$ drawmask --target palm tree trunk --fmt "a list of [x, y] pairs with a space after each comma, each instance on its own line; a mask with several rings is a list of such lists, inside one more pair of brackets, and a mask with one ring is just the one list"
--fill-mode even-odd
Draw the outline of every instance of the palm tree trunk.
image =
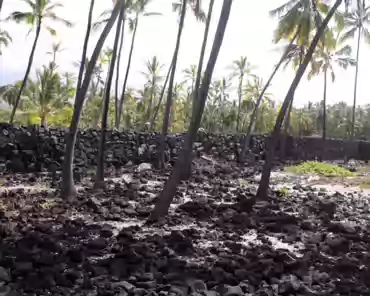
[[34, 57], [35, 52], [40, 34], [41, 28], [41, 19], [39, 18], [36, 29], [36, 33], [34, 41], [29, 58], [27, 68], [21, 85], [14, 104], [10, 118], [10, 124], [12, 124], [13, 123], [16, 111], [19, 105], [22, 93], [25, 88], [27, 84], [29, 73], [30, 73]]
[[222, 44], [230, 13], [233, 0], [224, 0], [222, 9], [210, 56], [208, 62], [205, 74], [202, 80], [202, 84], [199, 90], [199, 99], [196, 112], [193, 113], [190, 125], [187, 134], [184, 145], [179, 158], [174, 168], [171, 176], [166, 183], [162, 192], [148, 220], [151, 221], [155, 221], [167, 214], [170, 205], [176, 193], [177, 187], [181, 177], [181, 173], [183, 166], [188, 159], [192, 152], [192, 146], [199, 128], [201, 120], [208, 94], [209, 88], [211, 82], [214, 69]]
[[79, 71], [77, 83], [77, 88], [78, 90], [81, 86], [83, 75], [83, 74], [85, 67], [87, 51], [89, 39], [91, 31], [92, 23], [92, 18], [95, 0], [91, 0], [90, 4], [90, 8], [88, 18], [88, 22], [85, 37], [83, 47], [82, 56]]
[[281, 126], [286, 112], [290, 103], [293, 101], [295, 91], [298, 86], [301, 79], [310, 61], [318, 43], [326, 28], [330, 20], [342, 2], [344, 0], [337, 0], [333, 6], [328, 13], [317, 31], [310, 45], [302, 63], [297, 70], [296, 75], [289, 89], [280, 111], [278, 115], [274, 129], [270, 138], [266, 159], [263, 169], [260, 183], [257, 192], [256, 197], [265, 198], [267, 197], [271, 172], [273, 164], [275, 149], [279, 139]]
[[170, 75], [172, 70], [173, 62], [174, 61], [172, 61], [167, 74], [166, 77], [161, 93], [159, 100], [157, 105], [153, 116], [150, 122], [150, 126], [149, 130], [152, 131], [154, 130], [154, 127], [156, 119], [158, 115], [159, 109], [163, 100], [165, 92]]
[[322, 134], [322, 140], [325, 141], [326, 139], [326, 121], [327, 123], [326, 114], [326, 106], [327, 88], [327, 69], [325, 69], [324, 74], [324, 85], [323, 102], [323, 111]]
[[286, 146], [287, 138], [289, 133], [290, 128], [291, 114], [293, 106], [293, 100], [292, 100], [289, 105], [289, 107], [285, 115], [285, 121], [283, 134], [281, 138], [280, 155], [281, 160], [284, 160], [286, 156]]
[[242, 74], [239, 80], [238, 97], [238, 111], [237, 116], [236, 131], [238, 134], [240, 127], [240, 122], [241, 108], [242, 94], [242, 90], [243, 76]]
[[[212, 17], [213, 10], [214, 4], [214, 0], [211, 0], [209, 6], [207, 17], [204, 34], [198, 66], [197, 73], [194, 90], [193, 95], [194, 96], [192, 106], [192, 114], [196, 114], [195, 113], [197, 109], [197, 105], [199, 98], [200, 86], [200, 82], [202, 78], [203, 65], [204, 61], [205, 52], [208, 40], [210, 24]], [[189, 179], [191, 174], [192, 159], [192, 155], [190, 152], [189, 158], [184, 161], [185, 165], [183, 168], [181, 179], [185, 180]]]
[[66, 143], [65, 154], [62, 171], [62, 188], [61, 195], [65, 198], [73, 197], [76, 193], [73, 177], [73, 169], [74, 149], [76, 141], [79, 121], [85, 98], [96, 63], [105, 41], [111, 30], [117, 18], [122, 6], [124, 0], [121, 0], [116, 4], [108, 21], [101, 34], [95, 47], [86, 71], [81, 87], [77, 90], [76, 95], [71, 123], [67, 136]]
[[281, 66], [285, 60], [288, 53], [292, 45], [295, 41], [298, 36], [299, 32], [299, 30], [297, 30], [297, 31], [284, 52], [265, 85], [260, 94], [256, 102], [255, 106], [251, 115], [245, 139], [243, 144], [241, 153], [239, 157], [239, 161], [240, 163], [244, 163], [248, 150], [249, 152], [251, 138], [252, 134], [254, 131], [256, 118], [257, 118], [258, 109], [263, 100], [263, 97], [266, 91], [270, 85], [272, 80]]
[[122, 24], [121, 33], [119, 50], [118, 51], [116, 74], [115, 87], [115, 127], [118, 131], [119, 127], [119, 123], [118, 126], [117, 128], [117, 126], [119, 110], [118, 95], [119, 76], [120, 72], [120, 68], [121, 58], [123, 46], [124, 38], [124, 34], [125, 22], [126, 20], [124, 15], [122, 21]]
[[118, 47], [120, 38], [121, 28], [123, 29], [122, 23], [124, 18], [125, 10], [125, 4], [121, 9], [120, 15], [118, 19], [116, 32], [113, 49], [111, 62], [110, 62], [104, 101], [103, 104], [103, 108], [101, 128], [101, 133], [100, 137], [98, 154], [96, 175], [94, 187], [97, 188], [104, 188], [104, 161], [105, 141], [106, 141], [105, 137], [107, 129], [107, 125], [108, 115], [110, 100], [110, 93], [113, 77], [117, 55]]
[[159, 157], [158, 161], [159, 166], [164, 166], [165, 159], [166, 137], [168, 132], [169, 124], [169, 120], [172, 103], [173, 91], [175, 75], [176, 71], [177, 61], [180, 45], [182, 33], [183, 30], [186, 13], [188, 0], [183, 0], [181, 14], [176, 43], [173, 59], [173, 62], [171, 74], [169, 82], [168, 94], [165, 109], [162, 131], [160, 143]]
[[125, 95], [127, 84], [129, 74], [131, 65], [134, 47], [135, 42], [138, 23], [138, 15], [137, 13], [135, 23], [135, 27], [133, 32], [131, 44], [128, 61], [125, 77], [124, 81], [123, 88], [120, 99], [116, 123], [116, 129], [119, 129], [123, 106]]
[[143, 123], [143, 129], [145, 126], [149, 119], [150, 121], [151, 114], [153, 103], [155, 93], [155, 89], [156, 81], [154, 77], [153, 78], [153, 79], [151, 87], [151, 92], [148, 105], [146, 114], [145, 119], [145, 121]]
[[3, 2], [3, 0], [0, 0], [0, 13], [2, 8]]
[[354, 91], [354, 95], [352, 111], [352, 116], [351, 129], [350, 140], [353, 141], [354, 135], [355, 122], [356, 114], [356, 110], [357, 90], [358, 75], [359, 59], [360, 48], [361, 32], [362, 27], [359, 27], [358, 34], [357, 46], [356, 61], [355, 76]]

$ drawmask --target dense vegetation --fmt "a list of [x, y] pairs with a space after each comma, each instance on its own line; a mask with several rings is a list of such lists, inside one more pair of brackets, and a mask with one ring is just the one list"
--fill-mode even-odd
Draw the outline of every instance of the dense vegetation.
[[[233, 69], [228, 77], [213, 81], [213, 74], [231, 11], [233, 0], [224, 0], [208, 62], [204, 62], [204, 54], [208, 39], [210, 21], [213, 16], [213, 0], [209, 1], [208, 11], [203, 11], [201, 0], [183, 0], [173, 4], [174, 11], [179, 14], [178, 31], [171, 65], [164, 65], [155, 57], [150, 58], [143, 73], [147, 81], [141, 89], [131, 89], [127, 84], [127, 78], [130, 72], [130, 62], [125, 70], [125, 84], [118, 86], [122, 44], [127, 42], [125, 37], [127, 26], [132, 34], [129, 62], [134, 52], [136, 31], [140, 18], [151, 15], [146, 9], [151, 0], [116, 0], [112, 10], [103, 13], [101, 18], [95, 24], [92, 15], [95, 1], [91, 0], [81, 62], [77, 63], [78, 74], [60, 73], [54, 59], [61, 49], [59, 44], [53, 45], [50, 59], [42, 69], [33, 69], [32, 64], [41, 30], [48, 30], [53, 36], [57, 32], [51, 27], [53, 22], [60, 22], [69, 27], [74, 24], [57, 16], [54, 9], [63, 5], [50, 0], [22, 0], [29, 5], [29, 11], [12, 13], [6, 20], [26, 23], [36, 29], [32, 48], [23, 80], [1, 88], [2, 98], [11, 108], [2, 110], [2, 120], [10, 118], [10, 122], [29, 123], [40, 123], [44, 125], [70, 125], [63, 170], [63, 196], [69, 197], [75, 194], [73, 179], [73, 154], [78, 127], [102, 127], [95, 187], [104, 186], [104, 154], [105, 132], [107, 128], [131, 128], [141, 130], [161, 130], [162, 137], [158, 162], [161, 167], [164, 163], [165, 135], [170, 131], [188, 131], [183, 150], [150, 218], [154, 220], [166, 213], [180, 180], [189, 178], [191, 166], [191, 149], [196, 133], [200, 127], [213, 132], [247, 132], [239, 162], [243, 162], [249, 146], [249, 135], [253, 132], [271, 132], [272, 136], [257, 196], [266, 196], [274, 157], [274, 147], [280, 138], [280, 128], [285, 124], [284, 133], [303, 135], [321, 134], [324, 140], [327, 136], [351, 137], [368, 135], [369, 123], [369, 107], [356, 108], [356, 92], [360, 41], [363, 36], [368, 41], [370, 34], [366, 26], [370, 22], [365, 0], [349, 1], [338, 0], [331, 2], [319, 0], [292, 0], [269, 13], [279, 20], [274, 36], [275, 43], [284, 43], [284, 49], [282, 55], [269, 79], [265, 81], [253, 73], [252, 62], [245, 56], [229, 62]], [[199, 63], [183, 70], [177, 68], [178, 56], [187, 13], [193, 13], [199, 21], [205, 23], [204, 40], [201, 48]], [[348, 106], [343, 102], [330, 107], [326, 100], [326, 87], [329, 79], [335, 82], [335, 70], [338, 66], [346, 69], [351, 66], [356, 66], [353, 106]], [[295, 90], [306, 72], [309, 79], [314, 75], [322, 75], [324, 80], [323, 101], [315, 105], [311, 103], [301, 109], [293, 108]], [[271, 99], [268, 88], [275, 75], [283, 65], [291, 66], [297, 71], [283, 104], [277, 105]], [[91, 32], [93, 28], [100, 28], [100, 36], [90, 57], [85, 54]], [[2, 30], [0, 43], [5, 46], [11, 41], [11, 36]], [[104, 44], [109, 34], [115, 35], [113, 47], [104, 49]], [[175, 81], [176, 70], [185, 72], [186, 81]], [[352, 39], [357, 34], [356, 56], [352, 57]], [[37, 79], [29, 79], [31, 71], [37, 71]], [[238, 86], [236, 91], [231, 87], [233, 80]]]

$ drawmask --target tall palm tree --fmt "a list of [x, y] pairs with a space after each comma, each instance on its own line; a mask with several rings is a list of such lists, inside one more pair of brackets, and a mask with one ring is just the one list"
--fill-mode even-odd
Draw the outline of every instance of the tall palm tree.
[[192, 116], [191, 124], [190, 124], [182, 151], [169, 179], [166, 183], [149, 218], [149, 221], [155, 221], [166, 215], [173, 199], [176, 193], [176, 190], [181, 178], [183, 168], [186, 163], [192, 157], [188, 156], [192, 153], [192, 146], [199, 128], [204, 108], [208, 95], [209, 86], [210, 86], [214, 69], [222, 44], [228, 21], [233, 0], [224, 0], [212, 48], [204, 76], [202, 80], [201, 88], [199, 91], [199, 100], [197, 104], [197, 111]]
[[0, 55], [2, 55], [2, 48], [3, 46], [6, 47], [8, 46], [11, 41], [12, 43], [12, 39], [10, 35], [7, 31], [3, 30], [0, 29]]
[[327, 82], [328, 73], [331, 77], [333, 83], [335, 79], [335, 73], [334, 68], [335, 64], [342, 68], [346, 69], [350, 66], [356, 66], [356, 60], [352, 58], [352, 48], [348, 45], [343, 45], [342, 39], [340, 35], [341, 31], [339, 30], [336, 38], [326, 38], [325, 44], [319, 43], [311, 61], [311, 68], [308, 75], [309, 80], [313, 75], [317, 75], [323, 72], [324, 78], [323, 98], [322, 135], [322, 139], [325, 140], [326, 138], [326, 124], [327, 120], [326, 115]]
[[122, 110], [125, 96], [125, 92], [127, 87], [127, 83], [130, 71], [133, 54], [135, 42], [136, 41], [137, 29], [139, 24], [139, 20], [142, 17], [146, 17], [150, 16], [161, 15], [160, 13], [146, 11], [147, 7], [153, 0], [137, 0], [132, 4], [131, 9], [135, 17], [129, 17], [129, 28], [132, 33], [132, 36], [130, 49], [126, 71], [121, 95], [118, 108], [116, 121], [115, 125], [116, 129], [119, 129], [120, 121], [122, 114]]
[[169, 84], [166, 104], [165, 107], [165, 112], [163, 121], [161, 138], [160, 145], [159, 158], [158, 160], [161, 167], [164, 163], [165, 144], [165, 139], [168, 133], [170, 113], [172, 104], [174, 83], [176, 71], [178, 57], [180, 46], [181, 39], [185, 21], [185, 18], [188, 6], [190, 6], [195, 15], [199, 20], [204, 21], [205, 17], [204, 12], [200, 8], [200, 0], [182, 0], [179, 2], [173, 3], [173, 10], [179, 12], [180, 16], [180, 19], [174, 52], [171, 66], [172, 68], [169, 80]]
[[98, 154], [97, 165], [94, 188], [104, 188], [105, 185], [104, 180], [104, 159], [105, 143], [106, 139], [105, 138], [107, 127], [108, 116], [109, 108], [110, 104], [111, 88], [115, 66], [116, 61], [118, 52], [118, 47], [120, 39], [121, 32], [123, 19], [125, 14], [125, 6], [126, 5], [122, 4], [120, 14], [118, 18], [115, 38], [113, 48], [111, 61], [109, 67], [104, 97], [102, 118], [101, 131], [99, 145]]
[[62, 179], [62, 188], [61, 195], [65, 198], [70, 198], [76, 195], [76, 189], [74, 185], [73, 174], [73, 167], [74, 149], [76, 141], [79, 121], [85, 99], [96, 64], [100, 53], [103, 47], [104, 43], [112, 28], [124, 4], [124, 0], [118, 1], [112, 12], [110, 19], [106, 24], [98, 40], [91, 57], [81, 87], [77, 90], [73, 110], [73, 115], [66, 141], [65, 155], [63, 164]]
[[344, 21], [344, 31], [342, 37], [342, 41], [346, 41], [349, 39], [353, 39], [357, 32], [357, 41], [356, 64], [355, 72], [354, 91], [353, 105], [352, 116], [352, 126], [350, 136], [352, 140], [354, 136], [355, 118], [356, 109], [357, 93], [358, 72], [359, 62], [360, 46], [362, 36], [368, 44], [370, 42], [370, 31], [367, 29], [370, 24], [370, 6], [366, 7], [364, 5], [364, 0], [358, 0], [357, 7], [355, 11], [350, 13], [346, 13]]
[[147, 60], [146, 65], [146, 72], [141, 72], [144, 76], [146, 80], [146, 84], [148, 85], [149, 89], [149, 97], [148, 101], [146, 114], [144, 118], [144, 124], [146, 124], [151, 118], [154, 100], [156, 96], [158, 87], [158, 83], [160, 83], [163, 78], [160, 73], [164, 65], [161, 64], [157, 57], [158, 56], [153, 56], [151, 60]]
[[241, 104], [243, 93], [243, 86], [245, 77], [249, 75], [251, 75], [252, 67], [246, 56], [241, 56], [238, 60], [234, 60], [233, 63], [233, 71], [232, 76], [234, 77], [238, 77], [238, 109], [236, 127], [236, 132], [240, 132], [240, 124], [241, 108]]
[[57, 42], [59, 43], [54, 43], [53, 42], [51, 51], [48, 51], [47, 54], [52, 56], [52, 61], [53, 65], [56, 65], [56, 55], [61, 52], [65, 50], [62, 46], [61, 42]]
[[[14, 117], [23, 91], [26, 86], [29, 74], [31, 70], [35, 52], [40, 34], [42, 28], [46, 21], [48, 20], [60, 22], [69, 27], [71, 27], [72, 23], [68, 21], [57, 16], [54, 10], [57, 8], [63, 7], [63, 5], [59, 3], [55, 3], [51, 0], [21, 0], [29, 6], [30, 11], [23, 12], [19, 11], [12, 12], [8, 19], [13, 20], [18, 23], [25, 23], [31, 26], [36, 28], [36, 32], [34, 42], [30, 54], [26, 71], [24, 76], [23, 81], [16, 99], [16, 102], [13, 108], [10, 119], [10, 123], [13, 123]], [[51, 25], [46, 25], [45, 27], [52, 35], [56, 35], [56, 30], [49, 26]]]
[[282, 106], [280, 110], [273, 130], [270, 138], [270, 142], [268, 143], [268, 147], [266, 159], [263, 169], [260, 183], [258, 188], [256, 197], [262, 198], [263, 199], [267, 197], [269, 186], [271, 172], [273, 165], [274, 155], [275, 149], [279, 139], [281, 126], [286, 112], [294, 97], [294, 94], [305, 71], [312, 57], [317, 45], [325, 32], [327, 28], [329, 22], [340, 5], [342, 4], [343, 0], [336, 0], [336, 1], [317, 30], [304, 58], [296, 73], [296, 75], [292, 82]]
[[30, 110], [36, 110], [37, 115], [40, 117], [42, 126], [47, 127], [47, 122], [48, 118], [60, 110], [70, 105], [69, 99], [74, 95], [73, 81], [68, 79], [66, 84], [63, 83], [62, 78], [55, 70], [56, 67], [52, 61], [48, 66], [43, 66], [42, 71], [37, 70], [36, 81], [30, 80], [27, 88], [26, 88], [24, 93], [27, 97], [26, 103], [29, 107]]

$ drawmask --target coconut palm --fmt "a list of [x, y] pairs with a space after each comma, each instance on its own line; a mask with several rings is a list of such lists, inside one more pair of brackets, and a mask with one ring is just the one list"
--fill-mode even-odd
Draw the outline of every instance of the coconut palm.
[[136, 37], [137, 30], [139, 23], [139, 19], [142, 17], [146, 17], [150, 16], [161, 15], [160, 13], [153, 12], [149, 12], [146, 10], [148, 5], [153, 1], [151, 0], [137, 0], [131, 5], [131, 9], [134, 16], [129, 18], [129, 28], [132, 34], [131, 44], [130, 49], [124, 82], [120, 100], [119, 101], [118, 111], [115, 125], [118, 130], [120, 123], [120, 119], [122, 115], [122, 110], [125, 96], [125, 92], [127, 87], [127, 83], [130, 71], [133, 54]]
[[124, 0], [121, 0], [116, 3], [109, 20], [106, 24], [97, 42], [89, 62], [87, 69], [80, 87], [77, 91], [74, 103], [73, 114], [69, 130], [66, 141], [65, 154], [63, 165], [62, 178], [62, 188], [61, 195], [65, 198], [70, 198], [76, 195], [76, 189], [74, 185], [73, 174], [73, 169], [74, 149], [77, 137], [77, 132], [81, 113], [91, 80], [99, 55], [108, 36], [121, 11], [124, 4]]
[[236, 132], [239, 132], [240, 126], [241, 107], [243, 87], [245, 77], [247, 77], [251, 74], [252, 70], [252, 66], [248, 60], [246, 56], [241, 56], [238, 60], [234, 60], [233, 63], [232, 68], [233, 66], [233, 71], [232, 76], [238, 78], [238, 109], [236, 125]]
[[168, 181], [167, 181], [161, 194], [157, 200], [157, 202], [149, 218], [149, 221], [155, 221], [167, 214], [170, 205], [176, 193], [177, 187], [182, 175], [182, 171], [187, 162], [191, 157], [193, 143], [200, 125], [204, 108], [208, 95], [209, 86], [210, 86], [214, 69], [222, 44], [230, 13], [233, 0], [224, 0], [212, 48], [204, 76], [203, 77], [197, 104], [197, 112], [192, 113], [192, 119], [187, 134], [184, 145], [179, 158]]
[[144, 118], [144, 124], [145, 124], [150, 121], [153, 107], [153, 104], [157, 93], [158, 87], [158, 85], [164, 77], [161, 75], [161, 71], [164, 66], [164, 65], [160, 63], [160, 62], [156, 56], [153, 56], [151, 60], [147, 60], [146, 65], [146, 70], [145, 72], [141, 72], [144, 76], [146, 80], [146, 84], [148, 87], [149, 92], [148, 97], [149, 95], [146, 114]]
[[12, 111], [10, 119], [10, 123], [13, 122], [15, 113], [19, 104], [20, 99], [23, 91], [26, 86], [31, 69], [35, 52], [42, 27], [44, 26], [47, 31], [54, 36], [57, 34], [56, 30], [49, 25], [46, 21], [60, 22], [69, 27], [73, 25], [68, 21], [57, 16], [54, 10], [64, 6], [59, 3], [55, 3], [51, 0], [21, 0], [29, 6], [29, 11], [24, 12], [18, 11], [13, 12], [8, 18], [8, 20], [12, 20], [18, 23], [25, 23], [36, 29], [35, 37], [29, 58], [28, 63], [24, 77]]
[[11, 41], [12, 43], [12, 39], [10, 35], [7, 31], [3, 30], [0, 30], [0, 55], [2, 55], [2, 47], [6, 47], [8, 46]]
[[56, 55], [61, 52], [65, 50], [62, 46], [61, 42], [57, 42], [59, 43], [54, 43], [53, 42], [51, 51], [48, 51], [47, 54], [52, 56], [52, 63], [55, 64], [56, 64]]
[[308, 75], [309, 79], [314, 75], [317, 75], [323, 73], [324, 79], [323, 100], [322, 109], [323, 107], [322, 115], [322, 137], [324, 141], [326, 138], [326, 108], [327, 86], [327, 81], [328, 73], [330, 76], [333, 83], [335, 79], [335, 73], [334, 66], [337, 65], [342, 68], [346, 69], [350, 66], [356, 66], [356, 60], [352, 58], [352, 48], [348, 45], [344, 45], [339, 31], [336, 38], [326, 38], [325, 44], [319, 43], [311, 61], [311, 68]]
[[356, 62], [354, 88], [353, 108], [352, 113], [352, 127], [350, 136], [352, 140], [354, 135], [355, 117], [356, 110], [357, 92], [358, 72], [360, 48], [361, 38], [364, 38], [367, 43], [370, 43], [370, 32], [368, 28], [370, 24], [370, 6], [366, 7], [364, 5], [364, 0], [358, 1], [356, 10], [350, 13], [346, 13], [343, 25], [344, 27], [344, 31], [341, 40], [343, 42], [354, 38], [357, 33], [357, 43]]
[[342, 4], [343, 0], [336, 0], [336, 1], [317, 30], [304, 58], [296, 73], [295, 79], [294, 78], [283, 103], [281, 107], [273, 130], [271, 136], [270, 141], [267, 152], [266, 159], [262, 172], [261, 180], [257, 192], [257, 196], [262, 199], [267, 198], [271, 173], [275, 154], [274, 154], [280, 135], [280, 131], [283, 120], [286, 113], [289, 105], [293, 100], [294, 94], [305, 71], [310, 61], [315, 50], [317, 45], [324, 34], [327, 28], [329, 22], [332, 18], [340, 5]]
[[189, 5], [197, 19], [203, 21], [205, 20], [205, 16], [204, 12], [200, 9], [200, 0], [181, 0], [180, 2], [176, 2], [172, 4], [174, 11], [179, 13], [180, 19], [179, 23], [178, 30], [174, 52], [171, 67], [171, 74], [170, 74], [168, 91], [162, 128], [162, 132], [161, 136], [159, 156], [159, 164], [161, 167], [164, 163], [165, 143], [165, 138], [168, 132], [169, 124], [170, 113], [172, 104], [174, 84], [175, 77], [178, 57], [180, 46], [183, 29], [184, 28], [186, 13]]
[[56, 67], [52, 61], [48, 66], [43, 66], [43, 70], [38, 70], [36, 74], [36, 81], [30, 80], [27, 87], [24, 92], [24, 95], [28, 98], [25, 101], [26, 108], [30, 111], [36, 112], [41, 121], [41, 126], [47, 127], [48, 118], [66, 107], [71, 106], [69, 99], [73, 97], [75, 90], [73, 86], [74, 81], [68, 79], [65, 85], [61, 76], [55, 71]]

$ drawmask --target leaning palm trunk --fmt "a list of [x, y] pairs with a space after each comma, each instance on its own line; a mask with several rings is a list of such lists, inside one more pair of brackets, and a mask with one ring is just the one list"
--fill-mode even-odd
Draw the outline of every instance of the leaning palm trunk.
[[10, 123], [12, 124], [14, 120], [15, 114], [20, 102], [21, 96], [26, 86], [28, 79], [29, 73], [30, 73], [34, 57], [35, 52], [40, 34], [41, 28], [41, 19], [39, 18], [36, 29], [36, 33], [34, 42], [31, 51], [28, 62], [27, 68], [21, 85], [14, 104], [10, 118]]
[[94, 187], [96, 188], [104, 188], [104, 164], [105, 138], [106, 133], [110, 98], [110, 93], [113, 77], [116, 59], [117, 57], [118, 46], [120, 38], [121, 28], [123, 28], [120, 23], [123, 21], [125, 10], [124, 6], [121, 10], [118, 20], [116, 32], [113, 49], [111, 61], [109, 67], [107, 82], [105, 93], [105, 98], [103, 104], [103, 108], [101, 128], [101, 133], [100, 137], [98, 154], [96, 175]]
[[353, 141], [354, 135], [355, 122], [356, 114], [356, 109], [357, 91], [358, 73], [359, 57], [360, 49], [361, 31], [361, 27], [359, 27], [358, 34], [357, 46], [356, 61], [355, 77], [354, 88], [354, 95], [352, 111], [352, 118], [351, 127], [350, 140]]
[[[212, 17], [214, 2], [214, 0], [211, 0], [209, 6], [207, 17], [204, 34], [198, 66], [197, 73], [193, 95], [192, 110], [192, 114], [195, 114], [199, 97], [200, 86], [200, 82], [202, 77], [203, 66], [206, 47], [207, 45], [209, 32], [210, 24]], [[185, 165], [183, 169], [181, 179], [185, 180], [189, 179], [191, 174], [192, 158], [192, 154], [189, 154], [189, 159], [185, 160]]]
[[211, 82], [214, 69], [223, 40], [228, 21], [233, 0], [224, 0], [222, 9], [214, 41], [205, 73], [199, 93], [198, 102], [196, 112], [193, 113], [190, 125], [186, 137], [184, 145], [179, 158], [168, 181], [167, 181], [154, 209], [149, 217], [149, 221], [155, 221], [167, 214], [170, 205], [176, 193], [177, 186], [180, 181], [182, 168], [186, 161], [189, 159], [192, 152], [192, 146], [196, 136], [201, 120], [208, 94], [209, 88]]
[[117, 126], [119, 110], [118, 91], [119, 81], [120, 70], [121, 58], [123, 46], [124, 38], [124, 34], [125, 22], [126, 20], [124, 15], [121, 22], [122, 24], [121, 33], [119, 51], [118, 49], [118, 54], [116, 67], [116, 71], [115, 90], [115, 126], [118, 131], [119, 127], [119, 123], [118, 126]]
[[263, 169], [261, 179], [258, 189], [256, 197], [262, 198], [266, 198], [268, 193], [269, 184], [271, 172], [273, 166], [273, 162], [275, 154], [275, 149], [277, 145], [279, 139], [281, 126], [285, 115], [290, 103], [293, 101], [294, 94], [305, 71], [311, 59], [316, 47], [328, 24], [331, 19], [343, 0], [336, 0], [335, 4], [331, 9], [318, 29], [311, 43], [305, 56], [303, 61], [297, 70], [296, 75], [289, 89], [285, 99], [278, 115], [274, 129], [270, 137], [267, 154], [266, 160]]
[[250, 120], [247, 131], [246, 136], [243, 143], [241, 153], [239, 157], [239, 161], [240, 163], [244, 163], [248, 150], [249, 152], [252, 133], [254, 132], [255, 124], [257, 117], [258, 109], [261, 104], [263, 100], [264, 95], [266, 91], [270, 85], [272, 80], [281, 66], [285, 60], [288, 53], [292, 45], [295, 41], [299, 33], [298, 29], [297, 31], [284, 52], [278, 63], [275, 67], [273, 71], [265, 85], [262, 90], [257, 100], [250, 118]]
[[172, 104], [173, 96], [174, 81], [175, 77], [177, 62], [180, 45], [183, 28], [186, 14], [188, 0], [183, 0], [181, 14], [176, 43], [173, 59], [173, 61], [169, 84], [167, 99], [164, 116], [162, 128], [161, 138], [160, 142], [158, 164], [163, 167], [164, 166], [165, 158], [166, 138], [168, 131], [169, 127], [170, 113]]
[[127, 83], [131, 65], [134, 47], [135, 42], [136, 38], [136, 34], [138, 23], [138, 15], [137, 15], [135, 23], [135, 25], [132, 37], [131, 44], [128, 61], [125, 77], [122, 91], [121, 96], [119, 103], [117, 118], [115, 126], [117, 128], [115, 129], [119, 129], [121, 117], [122, 117], [123, 105], [126, 91]]
[[124, 0], [120, 0], [115, 6], [112, 12], [111, 16], [102, 32], [96, 45], [87, 68], [81, 87], [77, 91], [75, 100], [71, 124], [67, 135], [65, 152], [65, 156], [63, 164], [62, 181], [62, 190], [61, 195], [65, 198], [73, 197], [76, 193], [73, 177], [73, 169], [74, 149], [76, 141], [79, 121], [86, 94], [87, 93], [91, 78], [93, 74], [96, 63], [105, 41], [111, 30], [117, 18], [122, 6]]
[[172, 61], [167, 74], [166, 77], [161, 93], [159, 100], [157, 105], [153, 116], [150, 122], [150, 126], [149, 130], [152, 131], [154, 130], [154, 126], [158, 115], [159, 109], [162, 103], [167, 85], [172, 69], [173, 61]]
[[91, 0], [90, 4], [90, 8], [88, 18], [88, 22], [85, 36], [83, 48], [81, 61], [79, 71], [77, 84], [77, 88], [78, 90], [81, 86], [83, 75], [83, 74], [85, 67], [87, 51], [90, 34], [92, 25], [92, 18], [95, 0]]

